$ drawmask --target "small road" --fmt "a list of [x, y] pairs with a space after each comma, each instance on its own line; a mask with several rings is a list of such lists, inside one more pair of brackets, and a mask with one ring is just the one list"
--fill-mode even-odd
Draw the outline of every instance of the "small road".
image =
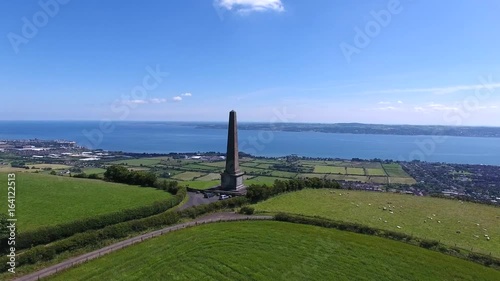
[[111, 245], [92, 252], [75, 257], [33, 273], [14, 279], [18, 281], [25, 281], [38, 280], [74, 266], [100, 257], [104, 255], [143, 241], [158, 236], [174, 231], [202, 224], [228, 221], [251, 220], [271, 220], [273, 216], [250, 216], [233, 213], [215, 213], [197, 219], [192, 221], [168, 227], [131, 238]]

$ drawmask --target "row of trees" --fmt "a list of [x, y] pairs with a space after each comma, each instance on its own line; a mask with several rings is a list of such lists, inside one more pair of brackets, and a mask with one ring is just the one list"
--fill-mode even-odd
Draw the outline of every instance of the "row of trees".
[[121, 165], [114, 165], [109, 167], [108, 167], [104, 175], [105, 180], [115, 182], [128, 184], [145, 186], [154, 187], [157, 180], [157, 176], [153, 173], [148, 171], [129, 171], [129, 169]]
[[261, 185], [254, 184], [248, 187], [247, 192], [247, 198], [253, 203], [267, 199], [271, 197], [285, 192], [289, 192], [301, 190], [305, 188], [311, 188], [316, 189], [325, 188], [336, 189], [340, 189], [341, 187], [338, 182], [334, 180], [315, 178], [306, 178], [304, 179], [293, 179], [285, 181], [280, 180], [276, 180], [273, 186]]

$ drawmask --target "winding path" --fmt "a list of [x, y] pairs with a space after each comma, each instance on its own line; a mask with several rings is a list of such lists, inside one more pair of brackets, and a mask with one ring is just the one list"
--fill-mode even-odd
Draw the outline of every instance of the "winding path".
[[36, 272], [14, 279], [18, 281], [25, 281], [38, 280], [74, 266], [102, 256], [134, 244], [139, 243], [145, 240], [165, 234], [177, 230], [202, 224], [227, 221], [250, 220], [271, 220], [273, 216], [250, 216], [233, 213], [215, 213], [197, 219], [192, 221], [168, 227], [131, 238], [111, 245], [89, 253], [81, 255], [77, 257], [69, 259], [58, 264], [48, 267]]

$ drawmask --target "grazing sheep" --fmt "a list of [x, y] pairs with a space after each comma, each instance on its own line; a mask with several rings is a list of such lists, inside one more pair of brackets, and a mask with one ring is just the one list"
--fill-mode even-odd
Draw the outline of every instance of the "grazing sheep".
[[384, 223], [387, 223], [387, 221], [384, 221]]
[[384, 212], [386, 210], [388, 209], [385, 207], [383, 207]]
[[485, 238], [488, 240], [486, 241], [490, 241], [490, 237]]
[[442, 222], [438, 220], [437, 222], [440, 223]]
[[390, 211], [390, 214], [393, 214], [393, 211]]
[[401, 229], [401, 227], [399, 226], [396, 227], [399, 229]]

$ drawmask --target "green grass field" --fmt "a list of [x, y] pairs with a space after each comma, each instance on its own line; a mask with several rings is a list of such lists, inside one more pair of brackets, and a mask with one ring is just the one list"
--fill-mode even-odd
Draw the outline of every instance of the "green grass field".
[[345, 169], [344, 167], [328, 166], [317, 165], [315, 166], [314, 167], [314, 173], [325, 174], [331, 174], [329, 173], [336, 174], [345, 174]]
[[0, 167], [0, 173], [4, 173], [19, 172], [33, 172], [33, 170], [29, 170], [22, 168], [12, 167], [9, 165], [3, 165], [1, 166]]
[[284, 178], [274, 177], [262, 176], [258, 176], [253, 178], [252, 178], [245, 181], [245, 185], [258, 184], [265, 184], [270, 185], [274, 184], [274, 181], [278, 179], [279, 180], [288, 180]]
[[205, 163], [201, 164], [197, 163], [189, 163], [191, 164], [184, 165], [183, 168], [186, 169], [190, 169], [194, 171], [198, 171], [198, 170], [215, 172], [221, 170], [223, 170], [223, 168], [214, 166], [206, 165]]
[[403, 178], [397, 177], [390, 177], [390, 183], [395, 184], [414, 184], [417, 182], [412, 178], [404, 177]]
[[[289, 193], [269, 199], [256, 205], [256, 210], [260, 212], [286, 212], [311, 216], [315, 215], [336, 220], [359, 223], [373, 227], [407, 233], [417, 237], [438, 240], [448, 245], [455, 246], [475, 251], [500, 257], [500, 208], [496, 207], [472, 203], [428, 197], [419, 197], [399, 194], [341, 190], [314, 190], [308, 189], [297, 192]], [[489, 235], [490, 241], [486, 240], [485, 235]], [[383, 207], [387, 208], [384, 212]]]
[[205, 173], [197, 172], [183, 172], [185, 173], [181, 173], [174, 176], [173, 179], [184, 181], [191, 181], [195, 178], [205, 175]]
[[347, 168], [347, 174], [350, 175], [357, 175], [364, 176], [365, 174], [364, 169], [362, 168]]
[[226, 163], [224, 162], [226, 161], [222, 161], [218, 162], [212, 162], [204, 163], [204, 165], [215, 167], [221, 168], [225, 168]]
[[208, 174], [196, 179], [198, 181], [210, 181], [219, 180], [221, 176], [219, 175], [221, 174], [215, 173], [210, 173]]
[[97, 168], [87, 168], [83, 169], [83, 172], [89, 175], [90, 174], [102, 174], [107, 171], [105, 170], [107, 169]]
[[[144, 188], [120, 184], [110, 183], [98, 180], [81, 179], [66, 177], [27, 173], [18, 173], [16, 179], [16, 209], [18, 221], [18, 230], [22, 232], [35, 229], [44, 226], [49, 226], [98, 215], [146, 205], [171, 197], [169, 193], [151, 188]], [[0, 192], [0, 200], [7, 203], [7, 187], [4, 192]], [[7, 174], [0, 174], [1, 180], [7, 183]]]
[[211, 181], [183, 181], [179, 182], [179, 185], [184, 186], [190, 187], [191, 188], [203, 190], [206, 189], [216, 186], [220, 184], [220, 180], [215, 180]]
[[499, 280], [500, 272], [493, 269], [428, 250], [398, 242], [385, 239], [318, 227], [278, 222], [251, 222], [241, 222], [219, 223], [199, 226], [178, 231], [124, 249], [89, 262], [48, 279], [51, 280], [223, 280]]
[[129, 166], [142, 166], [140, 165], [147, 166], [153, 166], [159, 164], [160, 164], [161, 160], [164, 159], [168, 159], [165, 157], [163, 158], [157, 157], [153, 158], [149, 158], [131, 159], [121, 160], [117, 161], [109, 162], [109, 164], [126, 164]]
[[402, 168], [399, 164], [395, 163], [390, 163], [392, 164], [383, 164], [383, 167], [389, 176], [392, 177], [400, 178], [409, 177], [409, 176]]
[[50, 168], [55, 170], [68, 169], [72, 167], [67, 165], [53, 164], [27, 164], [27, 166], [31, 168], [34, 167], [37, 169], [38, 169]]
[[372, 176], [387, 176], [384, 170], [381, 168], [376, 169], [372, 168], [367, 168], [366, 171], [367, 171], [367, 175]]

